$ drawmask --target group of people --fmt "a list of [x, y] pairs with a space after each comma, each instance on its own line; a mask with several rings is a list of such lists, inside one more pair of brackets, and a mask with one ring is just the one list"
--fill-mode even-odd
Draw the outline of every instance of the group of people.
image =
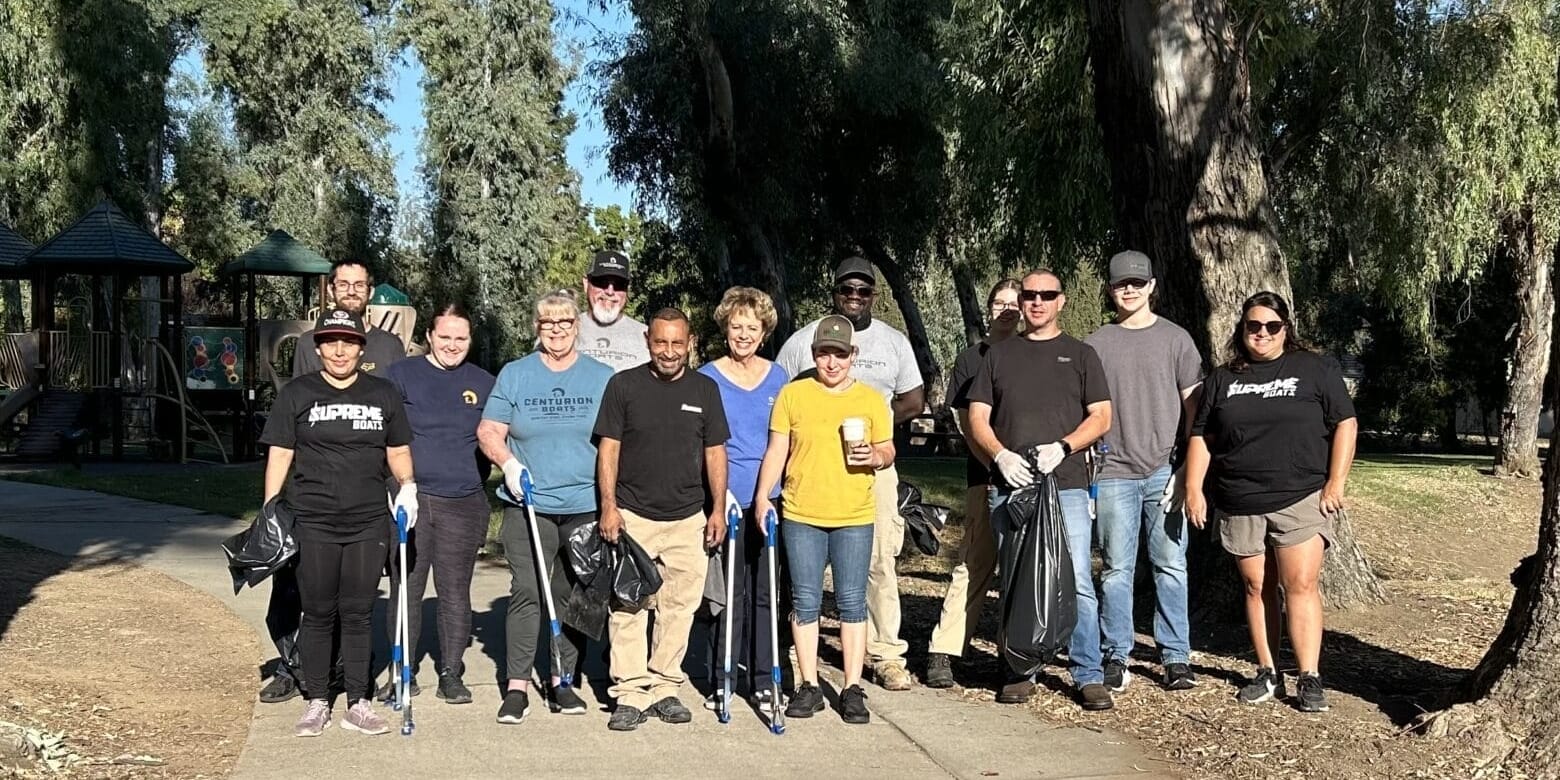
[[[363, 321], [372, 281], [362, 263], [337, 263], [329, 279], [334, 301], [298, 350], [293, 380], [280, 390], [260, 440], [269, 447], [263, 498], [282, 498], [295, 516], [299, 554], [274, 576], [268, 624], [282, 658], [261, 700], [306, 699], [298, 736], [322, 734], [338, 694], [347, 701], [342, 727], [376, 735], [390, 730], [371, 689], [370, 616], [382, 573], [406, 579], [411, 658], [419, 657], [420, 604], [430, 575], [438, 582], [437, 696], [455, 705], [472, 701], [461, 659], [471, 639], [470, 582], [489, 516], [484, 484], [491, 465], [502, 471], [502, 547], [511, 572], [501, 724], [524, 722], [534, 693], [555, 714], [584, 714], [588, 707], [568, 681], [582, 670], [587, 638], [575, 625], [553, 632], [550, 675], [535, 680], [547, 580], [553, 595], [575, 587], [568, 540], [586, 527], [611, 544], [630, 537], [654, 562], [663, 582], [646, 604], [613, 604], [606, 623], [614, 730], [633, 730], [650, 718], [682, 724], [694, 716], [679, 697], [690, 636], [704, 599], [712, 555], [724, 554], [728, 494], [744, 512], [732, 549], [729, 624], [743, 691], [761, 711], [807, 719], [828, 707], [817, 673], [824, 573], [831, 570], [845, 680], [833, 702], [844, 723], [870, 722], [864, 672], [886, 691], [910, 689], [895, 566], [906, 532], [898, 508], [893, 427], [925, 410], [924, 385], [907, 336], [873, 317], [877, 278], [867, 260], [847, 258], [834, 271], [833, 312], [795, 332], [771, 362], [758, 354], [778, 324], [773, 300], [756, 288], [732, 287], [715, 310], [727, 354], [691, 370], [691, 323], [679, 309], [661, 309], [645, 325], [624, 314], [632, 279], [626, 254], [606, 250], [592, 258], [582, 304], [570, 290], [541, 295], [533, 311], [536, 350], [505, 365], [497, 377], [468, 362], [473, 320], [457, 302], [440, 305], [427, 329], [428, 355], [405, 360], [398, 340]], [[1316, 582], [1353, 453], [1353, 411], [1336, 367], [1299, 343], [1284, 299], [1264, 292], [1248, 299], [1229, 346], [1236, 358], [1207, 375], [1187, 332], [1152, 312], [1152, 263], [1139, 252], [1123, 252], [1110, 260], [1108, 283], [1117, 318], [1082, 341], [1063, 333], [1057, 317], [1067, 302], [1058, 275], [1041, 269], [992, 289], [989, 333], [957, 359], [948, 394], [970, 452], [964, 545], [930, 644], [924, 683], [933, 688], [953, 685], [952, 660], [966, 649], [1003, 548], [1023, 521], [1006, 511], [1009, 497], [1049, 473], [1058, 489], [1076, 583], [1077, 623], [1066, 655], [1081, 707], [1107, 710], [1131, 679], [1133, 568], [1146, 534], [1157, 602], [1154, 630], [1167, 689], [1193, 687], [1186, 600], [1187, 523], [1200, 529], [1217, 515], [1220, 542], [1238, 559], [1260, 669], [1237, 696], [1254, 704], [1286, 693], [1275, 659], [1284, 615], [1300, 670], [1297, 705], [1309, 711], [1327, 708], [1317, 672], [1322, 617]], [[773, 605], [787, 613], [797, 678], [789, 696], [775, 702], [769, 686]], [[785, 575], [777, 593], [759, 573], [769, 515], [774, 515]], [[412, 541], [406, 572], [390, 563], [397, 512], [407, 516]], [[1027, 701], [1033, 678], [999, 680], [999, 702]], [[1096, 539], [1105, 563], [1097, 590], [1090, 560]], [[711, 630], [711, 668], [722, 638]], [[1097, 511], [1087, 488], [1097, 478]]]

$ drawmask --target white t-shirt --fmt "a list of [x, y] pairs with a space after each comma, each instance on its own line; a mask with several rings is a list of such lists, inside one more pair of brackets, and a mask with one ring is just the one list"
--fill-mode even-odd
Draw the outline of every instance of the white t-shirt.
[[601, 326], [586, 312], [581, 312], [579, 319], [579, 332], [577, 345], [580, 352], [608, 365], [618, 372], [649, 362], [650, 357], [646, 341], [646, 325], [625, 315], [609, 326]]
[[[923, 382], [910, 341], [903, 333], [874, 318], [866, 329], [856, 332], [853, 339], [858, 351], [850, 375], [876, 390], [892, 403], [893, 398], [922, 386]], [[795, 332], [782, 346], [776, 362], [792, 377], [814, 367], [811, 351], [811, 343], [818, 324], [817, 319]]]

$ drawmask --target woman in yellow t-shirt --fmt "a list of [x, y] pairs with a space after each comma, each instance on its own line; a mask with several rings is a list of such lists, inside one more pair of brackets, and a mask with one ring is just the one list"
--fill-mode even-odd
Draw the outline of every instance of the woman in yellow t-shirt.
[[784, 472], [782, 497], [787, 511], [781, 526], [793, 592], [792, 630], [801, 683], [785, 712], [788, 718], [807, 718], [826, 707], [817, 674], [818, 627], [825, 565], [832, 567], [836, 601], [840, 613], [845, 683], [839, 702], [841, 718], [848, 723], [868, 723], [870, 718], [860, 681], [866, 650], [866, 592], [875, 514], [874, 472], [892, 464], [895, 457], [888, 401], [880, 394], [849, 376], [856, 353], [851, 322], [838, 314], [820, 320], [811, 345], [817, 375], [784, 386], [772, 408], [768, 446], [760, 468], [754, 514], [760, 521], [772, 507], [768, 496]]

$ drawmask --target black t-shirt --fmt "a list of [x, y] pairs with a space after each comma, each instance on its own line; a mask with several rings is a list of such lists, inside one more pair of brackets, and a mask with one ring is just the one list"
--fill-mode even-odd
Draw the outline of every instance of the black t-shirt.
[[[1027, 456], [1026, 448], [1059, 440], [1076, 429], [1087, 416], [1087, 405], [1111, 400], [1103, 368], [1093, 348], [1065, 333], [1054, 338], [1040, 341], [1014, 336], [990, 347], [966, 395], [969, 402], [982, 402], [992, 406], [991, 423], [996, 437], [1007, 449]], [[1082, 451], [1067, 456], [1055, 472], [1058, 489], [1086, 489], [1089, 483]], [[999, 473], [992, 473], [993, 483], [1004, 483]]]
[[621, 441], [616, 492], [619, 505], [649, 519], [662, 521], [681, 520], [703, 510], [705, 493], [703, 470], [705, 448], [724, 444], [730, 435], [717, 383], [701, 373], [689, 370], [670, 383], [654, 376], [649, 363], [615, 374], [606, 385], [592, 435]]
[[[967, 410], [969, 406], [968, 391], [983, 361], [989, 346], [986, 342], [982, 341], [961, 352], [957, 357], [949, 379], [947, 394], [950, 406], [957, 410]], [[986, 485], [990, 483], [990, 472], [972, 453], [966, 459], [967, 486]], [[973, 445], [967, 441], [966, 448], [973, 452]]]
[[288, 505], [298, 516], [299, 537], [344, 543], [383, 536], [389, 512], [385, 477], [386, 447], [410, 445], [412, 434], [399, 392], [389, 381], [360, 373], [353, 384], [343, 389], [333, 388], [320, 374], [308, 374], [288, 382], [278, 394], [260, 440], [263, 444], [294, 450], [291, 474], [282, 491]]
[[1204, 437], [1212, 456], [1211, 469], [1214, 505], [1228, 514], [1262, 514], [1285, 508], [1323, 487], [1326, 481], [1332, 431], [1338, 423], [1356, 415], [1336, 361], [1310, 352], [1293, 350], [1272, 361], [1251, 364], [1247, 370], [1236, 374], [1226, 367], [1216, 368], [1206, 381], [1191, 435]]

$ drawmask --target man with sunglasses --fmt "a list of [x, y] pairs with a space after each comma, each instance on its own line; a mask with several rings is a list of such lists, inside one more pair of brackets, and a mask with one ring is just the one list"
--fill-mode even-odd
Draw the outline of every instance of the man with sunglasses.
[[1183, 481], [1172, 464], [1196, 411], [1202, 361], [1188, 332], [1152, 311], [1151, 300], [1155, 285], [1150, 258], [1138, 251], [1123, 251], [1110, 258], [1108, 282], [1116, 319], [1085, 339], [1099, 354], [1112, 395], [1113, 424], [1104, 437], [1108, 447], [1098, 471], [1097, 524], [1103, 562], [1100, 591], [1105, 684], [1114, 692], [1124, 691], [1132, 679], [1126, 662], [1135, 643], [1133, 594], [1140, 536], [1146, 536], [1155, 589], [1154, 637], [1164, 670], [1163, 686], [1170, 690], [1188, 690], [1197, 684], [1189, 665], [1190, 644], [1187, 599], [1187, 531], [1180, 493]]
[[[259, 694], [261, 702], [278, 704], [300, 694], [298, 678], [300, 663], [296, 641], [302, 615], [302, 602], [297, 587], [294, 565], [286, 565], [274, 574], [266, 621], [271, 636], [280, 655], [274, 675]], [[383, 378], [391, 365], [407, 356], [405, 346], [397, 336], [370, 324], [365, 310], [373, 290], [373, 281], [367, 265], [354, 259], [334, 262], [327, 280], [336, 308], [360, 318], [366, 329], [366, 340], [358, 367], [360, 372]], [[313, 343], [313, 329], [300, 335], [294, 353], [292, 372], [294, 378], [319, 374], [325, 366]], [[324, 697], [324, 693], [307, 692], [314, 698]], [[335, 677], [340, 676], [339, 657]]]
[[[1091, 553], [1092, 529], [1088, 498], [1088, 477], [1083, 453], [1111, 427], [1112, 403], [1104, 372], [1094, 348], [1063, 332], [1057, 319], [1066, 302], [1059, 276], [1047, 270], [1036, 270], [1023, 277], [1019, 301], [1028, 330], [1022, 335], [991, 346], [967, 393], [971, 440], [991, 459], [995, 492], [991, 519], [1002, 561], [1013, 561], [1012, 543], [1019, 519], [1012, 517], [1007, 501], [1014, 492], [1035, 482], [1035, 471], [1055, 475], [1074, 575], [1077, 619], [1068, 650], [1070, 670], [1082, 708], [1101, 711], [1113, 707], [1111, 693], [1104, 685], [1097, 601], [1093, 584]], [[1024, 703], [1034, 691], [1034, 678], [1007, 673], [996, 698], [1003, 703]]]
[[646, 343], [646, 325], [624, 314], [630, 286], [629, 258], [619, 250], [605, 250], [595, 254], [588, 272], [583, 281], [586, 300], [582, 308], [586, 314], [578, 322], [579, 335], [578, 348], [580, 352], [608, 365], [618, 372], [649, 363], [650, 356]]
[[[850, 375], [876, 390], [889, 400], [895, 425], [921, 414], [925, 404], [923, 381], [909, 340], [902, 332], [872, 317], [876, 280], [872, 265], [861, 257], [849, 257], [836, 266], [834, 276], [833, 313], [846, 317], [854, 327], [853, 342], [858, 350]], [[877, 471], [874, 483], [876, 510], [867, 597], [868, 617], [867, 653], [878, 684], [886, 690], [908, 690], [913, 682], [904, 659], [909, 644], [900, 639], [901, 611], [895, 559], [903, 544], [905, 524], [898, 512], [897, 471], [892, 465]], [[781, 349], [776, 362], [795, 379], [813, 367], [811, 344], [819, 321], [815, 320], [794, 333]]]

